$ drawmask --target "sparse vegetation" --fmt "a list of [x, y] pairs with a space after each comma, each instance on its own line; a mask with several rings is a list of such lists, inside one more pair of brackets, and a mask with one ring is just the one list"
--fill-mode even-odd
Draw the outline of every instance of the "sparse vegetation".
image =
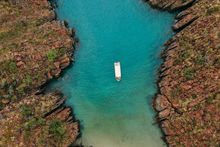
[[41, 126], [46, 124], [46, 123], [45, 119], [41, 118], [34, 118], [25, 123], [24, 127], [25, 131], [25, 136], [26, 138], [31, 137], [29, 136], [33, 128], [34, 129], [36, 127]]
[[[76, 138], [75, 138], [78, 134], [74, 132], [77, 131], [78, 127], [77, 125], [73, 125], [77, 122], [68, 122], [64, 120], [69, 117], [70, 117], [70, 113], [69, 109], [63, 108], [60, 112], [56, 111], [54, 114], [55, 109], [54, 109], [56, 105], [62, 107], [62, 100], [59, 93], [52, 93], [45, 95], [30, 95], [26, 97], [18, 102], [13, 102], [8, 105], [4, 109], [1, 113], [4, 117], [0, 119], [8, 121], [0, 121], [1, 130], [0, 145], [1, 146], [7, 145], [12, 146], [17, 146], [17, 141], [25, 146], [37, 146], [43, 145], [46, 146], [65, 147], [72, 143]], [[17, 139], [16, 142], [10, 140], [12, 137]]]
[[215, 64], [219, 69], [220, 67], [220, 58], [219, 58], [215, 60]]
[[31, 85], [32, 81], [32, 77], [30, 75], [26, 75], [25, 79], [23, 80], [25, 84], [26, 83], [27, 85]]
[[58, 51], [58, 55], [62, 56], [63, 55], [67, 52], [65, 52], [66, 49], [62, 47], [62, 49], [61, 47]]
[[[219, 132], [216, 131], [219, 126], [220, 119], [219, 115], [220, 107], [220, 101], [212, 94], [219, 93], [219, 89], [220, 85], [219, 80], [220, 56], [219, 52], [220, 46], [219, 41], [220, 35], [219, 31], [220, 25], [219, 19], [220, 9], [220, 5], [219, 0], [200, 0], [190, 6], [182, 13], [175, 23], [173, 27], [180, 28], [185, 25], [189, 25], [183, 29], [178, 31], [178, 32], [172, 39], [167, 42], [167, 46], [171, 49], [166, 52], [164, 63], [162, 67], [162, 75], [159, 84], [160, 92], [158, 98], [161, 102], [158, 106], [168, 110], [174, 110], [168, 115], [169, 112], [165, 111], [159, 115], [162, 121], [160, 123], [165, 134], [165, 138], [169, 146], [219, 146]], [[171, 0], [148, 0], [155, 6], [163, 9], [172, 11], [180, 7], [186, 1], [180, 0], [175, 1]], [[185, 24], [192, 20], [193, 20], [193, 24]], [[164, 97], [165, 100], [160, 100]], [[166, 103], [170, 104], [168, 107]], [[199, 18], [194, 20], [194, 18]]]
[[33, 115], [32, 108], [31, 106], [27, 105], [23, 105], [22, 107], [21, 105], [21, 110], [20, 110], [23, 117], [26, 118], [27, 118]]
[[17, 72], [17, 68], [16, 63], [12, 60], [8, 60], [3, 63], [1, 63], [2, 67], [1, 65], [2, 70], [1, 71], [0, 70], [1, 74], [3, 74], [3, 72], [7, 71], [11, 73], [16, 73]]
[[186, 80], [192, 80], [194, 78], [196, 70], [195, 72], [195, 69], [192, 67], [187, 67], [183, 70], [183, 74]]
[[[19, 99], [23, 96], [28, 94], [38, 87], [39, 87], [48, 80], [46, 75], [55, 74], [51, 76], [53, 77], [60, 74], [54, 72], [60, 72], [59, 70], [50, 73], [55, 66], [53, 62], [61, 57], [66, 54], [65, 58], [70, 58], [71, 53], [72, 51], [70, 37], [66, 28], [61, 28], [57, 22], [53, 21], [47, 21], [53, 19], [53, 13], [44, 8], [48, 8], [47, 3], [35, 1], [29, 2], [25, 0], [23, 1], [14, 1], [16, 5], [9, 3], [12, 1], [0, 1], [1, 16], [0, 21], [0, 76], [7, 81], [9, 85], [14, 82], [16, 83], [13, 87], [13, 93], [9, 87], [10, 86], [5, 86], [0, 89], [0, 94], [2, 98], [0, 101], [1, 104], [3, 99], [6, 100]], [[31, 13], [37, 11], [40, 13]], [[66, 66], [70, 63], [65, 63]], [[69, 60], [63, 59], [68, 62]], [[5, 104], [1, 105], [5, 107]], [[9, 101], [4, 101], [5, 103]]]
[[191, 54], [189, 50], [185, 49], [187, 50], [185, 50], [181, 53], [180, 57], [182, 60], [183, 61], [189, 58]]
[[50, 62], [54, 62], [57, 57], [57, 51], [55, 50], [50, 50], [47, 54], [47, 58]]
[[197, 97], [197, 95], [196, 94], [192, 94], [192, 99], [196, 99]]
[[[47, 1], [9, 0], [0, 1], [0, 78], [0, 109], [1, 113], [0, 118], [0, 146], [4, 147], [7, 146], [47, 146], [62, 147], [70, 145], [76, 138], [78, 127], [76, 122], [72, 122], [60, 121], [70, 116], [70, 109], [64, 108], [61, 111], [54, 113], [56, 107], [62, 105], [61, 96], [55, 93], [44, 95], [43, 94], [37, 95], [34, 94], [42, 84], [49, 80], [49, 75], [53, 76], [61, 70], [53, 71], [55, 66], [53, 62], [57, 59], [62, 59], [61, 62], [68, 66], [70, 62], [69, 61], [72, 51], [72, 41], [67, 29], [63, 27], [60, 27], [59, 23], [53, 20], [54, 16]], [[50, 123], [54, 120], [61, 123]], [[68, 130], [65, 128], [74, 128]]]
[[49, 133], [54, 137], [59, 140], [63, 139], [65, 136], [65, 130], [63, 124], [60, 120], [52, 120], [49, 125]]
[[218, 5], [219, 6], [214, 6], [208, 9], [207, 10], [207, 15], [210, 15], [217, 12], [220, 12], [220, 6]]
[[23, 83], [19, 85], [16, 87], [16, 89], [19, 95], [23, 95], [21, 96], [25, 95], [25, 88], [27, 87], [26, 84]]
[[182, 89], [180, 87], [176, 87], [172, 89], [170, 94], [172, 98], [175, 98], [179, 96], [180, 93], [181, 95]]
[[220, 32], [219, 33], [218, 31], [217, 36], [220, 40]]
[[15, 37], [16, 37], [26, 29], [27, 24], [23, 21], [18, 21], [10, 30], [2, 32], [0, 32], [0, 42], [6, 41], [6, 40], [10, 39], [10, 40]]
[[206, 63], [206, 59], [205, 56], [204, 56], [200, 54], [198, 54], [195, 60], [195, 63], [199, 65], [204, 65]]

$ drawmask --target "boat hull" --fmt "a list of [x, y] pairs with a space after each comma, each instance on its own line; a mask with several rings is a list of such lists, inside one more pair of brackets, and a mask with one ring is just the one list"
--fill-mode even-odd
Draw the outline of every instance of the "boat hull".
[[122, 80], [121, 79], [121, 69], [120, 62], [115, 62], [114, 65], [115, 75], [115, 79], [118, 81]]

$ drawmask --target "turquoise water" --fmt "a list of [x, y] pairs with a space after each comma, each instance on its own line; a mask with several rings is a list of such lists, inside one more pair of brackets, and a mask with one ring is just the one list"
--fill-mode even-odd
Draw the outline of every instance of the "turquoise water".
[[[105, 0], [57, 0], [58, 8], [56, 9], [59, 19], [67, 21], [71, 27], [75, 28], [77, 36], [80, 41], [75, 53], [75, 62], [73, 66], [65, 72], [64, 76], [51, 84], [52, 88], [61, 89], [68, 98], [67, 104], [73, 107], [77, 118], [81, 121], [83, 127], [82, 132], [82, 141], [84, 145], [91, 145], [95, 147], [157, 147], [164, 146], [163, 142], [160, 138], [162, 135], [157, 125], [153, 125], [155, 113], [151, 106], [152, 98], [156, 91], [156, 84], [157, 71], [161, 62], [159, 54], [161, 53], [163, 43], [172, 35], [171, 26], [173, 18], [171, 14], [154, 10], [141, 0], [113, 0], [109, 1]], [[113, 63], [120, 60], [122, 71], [122, 81], [117, 82], [114, 77], [114, 68]]]

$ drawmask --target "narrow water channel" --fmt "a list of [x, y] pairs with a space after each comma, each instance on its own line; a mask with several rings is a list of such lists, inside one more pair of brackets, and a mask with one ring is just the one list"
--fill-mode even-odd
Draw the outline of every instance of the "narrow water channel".
[[[70, 27], [75, 28], [76, 34], [80, 41], [74, 56], [75, 62], [73, 66], [65, 72], [64, 76], [52, 83], [51, 88], [56, 88], [62, 90], [64, 94], [68, 97], [67, 104], [73, 107], [77, 118], [81, 121], [82, 127], [82, 141], [84, 145], [90, 145], [96, 147], [160, 147], [165, 146], [161, 138], [162, 135], [157, 125], [153, 125], [155, 113], [151, 105], [152, 99], [157, 90], [156, 85], [157, 71], [160, 65], [161, 61], [159, 54], [162, 50], [162, 44], [172, 36], [171, 26], [174, 16], [171, 14], [154, 10], [141, 0], [56, 0], [57, 6], [56, 11], [59, 19], [68, 21]], [[120, 61], [122, 70], [122, 81], [116, 82], [114, 75], [114, 67], [113, 65], [115, 61]]]

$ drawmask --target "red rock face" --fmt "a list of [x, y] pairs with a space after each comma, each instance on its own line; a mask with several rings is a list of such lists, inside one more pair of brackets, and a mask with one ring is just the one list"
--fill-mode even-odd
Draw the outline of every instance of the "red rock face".
[[188, 14], [186, 15], [181, 18], [174, 24], [172, 28], [173, 28], [174, 31], [177, 31], [182, 29], [187, 26], [191, 23], [196, 19], [198, 18], [198, 17], [192, 14]]
[[159, 92], [154, 102], [154, 106], [157, 111], [159, 111], [158, 116], [161, 121], [160, 124], [165, 136], [165, 138], [169, 146], [185, 146], [189, 147], [198, 146], [204, 147], [211, 146], [219, 146], [220, 140], [220, 132], [218, 131], [220, 128], [220, 106], [220, 72], [219, 63], [220, 51], [219, 53], [220, 35], [215, 35], [220, 33], [220, 2], [217, 0], [199, 0], [195, 1], [188, 0], [184, 1], [180, 0], [149, 0], [148, 2], [155, 7], [165, 10], [173, 11], [180, 8], [184, 8], [186, 5], [191, 6], [180, 12], [176, 17], [176, 21], [172, 28], [178, 32], [173, 38], [166, 43], [167, 48], [163, 54], [164, 62], [161, 68], [160, 81], [158, 84]]
[[45, 95], [39, 95], [41, 91], [40, 87], [51, 79], [59, 76], [62, 70], [71, 64], [71, 57], [74, 50], [73, 49], [74, 42], [72, 36], [73, 31], [69, 31], [62, 23], [55, 20], [55, 14], [47, 0], [11, 0], [7, 1], [1, 0], [0, 3], [0, 147], [13, 147], [13, 146], [28, 147], [42, 146], [49, 147], [65, 147], [73, 143], [79, 134], [79, 123], [72, 116], [71, 108], [64, 106], [64, 99], [59, 93], [53, 93]]
[[180, 9], [184, 7], [186, 7], [190, 5], [197, 0], [145, 0], [147, 1], [154, 7], [164, 10], [173, 11]]
[[[35, 91], [43, 84], [54, 77], [58, 77], [63, 69], [67, 67], [71, 62], [71, 58], [73, 51], [74, 42], [72, 37], [72, 33], [64, 26], [61, 23], [54, 20], [55, 16], [53, 11], [47, 0], [36, 1], [24, 0], [18, 1], [1, 1], [0, 4], [4, 9], [1, 10], [0, 17], [0, 25], [1, 29], [4, 33], [1, 35], [0, 44], [1, 53], [0, 54], [0, 68], [1, 66], [0, 74], [2, 81], [0, 79], [0, 85], [3, 85], [0, 90], [0, 95], [4, 98], [9, 98], [10, 102], [14, 94], [18, 98], [20, 98]], [[7, 19], [7, 22], [2, 20]], [[1, 99], [0, 104], [1, 106]]]
[[[65, 101], [62, 96], [58, 93], [51, 93], [46, 95], [30, 95], [22, 99], [21, 101], [7, 105], [4, 109], [0, 111], [1, 120], [0, 121], [0, 136], [1, 134], [0, 142], [0, 146], [16, 146], [16, 145], [28, 147], [41, 146], [54, 146], [65, 147], [69, 145], [74, 142], [79, 134], [79, 126], [77, 121], [72, 117], [72, 113], [71, 108], [63, 107]], [[54, 132], [51, 132], [51, 125], [56, 121], [56, 128], [53, 128], [53, 130], [59, 129], [61, 134], [54, 134]], [[10, 136], [10, 138], [7, 137]]]

